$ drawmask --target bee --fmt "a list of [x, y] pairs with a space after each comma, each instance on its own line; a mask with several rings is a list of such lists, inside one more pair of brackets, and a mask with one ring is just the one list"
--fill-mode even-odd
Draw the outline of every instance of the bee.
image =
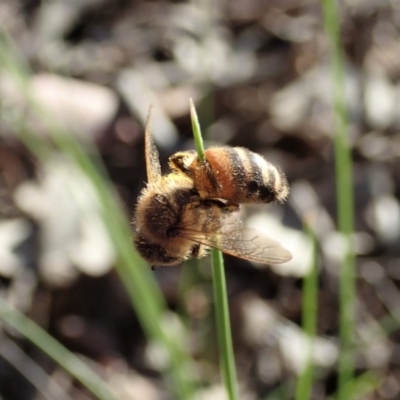
[[205, 151], [205, 161], [200, 161], [195, 151], [187, 151], [175, 153], [169, 160], [170, 168], [174, 171], [190, 177], [201, 198], [220, 198], [237, 204], [256, 203], [282, 202], [288, 197], [289, 187], [285, 175], [280, 169], [266, 160], [260, 155], [242, 147], [234, 147], [222, 146], [220, 147], [211, 147]]
[[174, 265], [192, 257], [200, 258], [206, 255], [211, 247], [218, 249], [228, 254], [252, 261], [263, 263], [280, 263], [288, 261], [291, 257], [290, 252], [285, 249], [277, 242], [263, 236], [257, 231], [251, 228], [243, 226], [238, 217], [239, 205], [222, 199], [202, 198], [194, 184], [193, 179], [186, 174], [175, 171], [163, 176], [161, 170], [158, 152], [154, 142], [151, 127], [151, 109], [150, 109], [145, 128], [145, 157], [147, 173], [147, 185], [142, 191], [136, 206], [134, 220], [136, 235], [134, 241], [135, 246], [140, 255], [153, 266], [165, 266]]

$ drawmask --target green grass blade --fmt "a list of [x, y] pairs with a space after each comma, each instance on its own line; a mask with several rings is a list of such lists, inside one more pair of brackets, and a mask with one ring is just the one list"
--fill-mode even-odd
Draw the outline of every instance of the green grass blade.
[[[238, 399], [237, 381], [234, 356], [230, 323], [227, 291], [223, 258], [221, 251], [212, 248], [211, 252], [213, 288], [215, 306], [216, 324], [220, 356], [220, 366], [226, 389], [230, 400], [234, 400]], [[190, 107], [192, 124], [196, 147], [200, 159], [204, 161], [204, 150], [200, 126], [198, 121], [197, 114], [192, 101], [190, 101]]]
[[311, 396], [314, 369], [311, 358], [313, 342], [316, 335], [318, 304], [318, 283], [317, 260], [317, 255], [316, 251], [317, 247], [317, 238], [310, 221], [304, 220], [304, 226], [308, 237], [309, 237], [312, 244], [312, 264], [311, 269], [307, 276], [304, 278], [303, 289], [303, 302], [302, 311], [303, 331], [308, 337], [310, 341], [308, 352], [308, 361], [306, 367], [297, 381], [296, 388], [296, 400], [310, 399]]
[[68, 393], [68, 388], [59, 383], [55, 376], [55, 374], [48, 372], [23, 350], [21, 346], [8, 338], [4, 334], [0, 334], [1, 338], [0, 343], [0, 358], [7, 363], [30, 383], [38, 392], [37, 398], [45, 400], [73, 400]]
[[4, 300], [0, 298], [0, 318], [6, 322], [19, 332], [30, 339], [33, 343], [52, 358], [96, 396], [100, 400], [116, 400], [117, 398], [111, 391], [101, 378], [97, 375], [82, 361], [58, 342], [51, 336], [31, 320], [27, 318], [22, 314], [8, 305]]
[[213, 287], [215, 306], [215, 312], [219, 347], [220, 351], [220, 356], [221, 368], [225, 384], [228, 394], [230, 400], [238, 399], [237, 381], [233, 348], [230, 322], [224, 264], [222, 253], [216, 249], [212, 249], [211, 252], [212, 265]]
[[345, 99], [343, 55], [340, 39], [339, 24], [336, 0], [322, 0], [325, 28], [331, 49], [331, 63], [333, 80], [335, 113], [335, 141], [336, 185], [338, 220], [338, 227], [343, 236], [346, 247], [340, 274], [340, 331], [341, 351], [339, 361], [338, 399], [347, 400], [351, 398], [348, 389], [354, 374], [354, 359], [353, 355], [355, 322], [355, 256], [352, 250], [352, 236], [354, 229], [354, 206], [352, 182], [352, 168], [351, 151], [349, 142], [348, 127]]
[[203, 142], [200, 125], [198, 119], [197, 113], [194, 106], [192, 99], [190, 99], [190, 111], [192, 126], [193, 133], [195, 144], [196, 150], [198, 154], [199, 159], [202, 161], [206, 160], [205, 159], [204, 148]]
[[[118, 257], [116, 267], [129, 294], [142, 326], [147, 335], [155, 341], [163, 345], [169, 357], [171, 366], [169, 372], [172, 388], [179, 398], [188, 399], [193, 392], [192, 386], [187, 378], [186, 370], [189, 360], [177, 339], [172, 337], [162, 323], [167, 313], [165, 303], [159, 289], [149, 268], [133, 249], [132, 240], [132, 233], [115, 195], [105, 178], [105, 170], [98, 158], [90, 159], [87, 154], [96, 154], [96, 150], [87, 144], [85, 148], [71, 135], [62, 128], [46, 111], [39, 108], [32, 99], [29, 90], [29, 74], [13, 55], [12, 47], [4, 32], [0, 32], [0, 65], [2, 69], [14, 77], [20, 91], [26, 99], [29, 105], [41, 122], [50, 136], [56, 148], [71, 159], [89, 179], [97, 195], [102, 211], [102, 216], [116, 250]], [[14, 128], [16, 133], [23, 143], [39, 158], [54, 154], [54, 148], [43, 139], [39, 138], [25, 126], [21, 129], [22, 125], [21, 121], [13, 125], [14, 120], [6, 120], [8, 124]], [[30, 335], [30, 331], [26, 331], [27, 339], [34, 340]], [[7, 116], [1, 115], [3, 119]]]
[[[368, 371], [354, 378], [349, 384], [349, 387], [346, 392], [350, 395], [349, 399], [361, 400], [365, 398], [369, 398], [367, 395], [377, 390], [381, 386], [382, 382], [382, 377], [375, 372]], [[327, 400], [332, 400], [335, 396], [335, 395], [327, 397]], [[373, 395], [371, 398], [375, 398]]]

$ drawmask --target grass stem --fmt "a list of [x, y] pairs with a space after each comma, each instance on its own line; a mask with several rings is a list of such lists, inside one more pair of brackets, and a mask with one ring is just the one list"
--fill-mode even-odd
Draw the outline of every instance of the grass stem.
[[296, 400], [310, 399], [311, 397], [314, 369], [312, 359], [313, 344], [316, 334], [317, 321], [318, 287], [317, 256], [316, 250], [317, 248], [317, 239], [316, 234], [312, 226], [312, 221], [304, 220], [304, 227], [306, 232], [312, 243], [312, 251], [313, 255], [311, 268], [308, 274], [304, 279], [303, 288], [303, 304], [302, 309], [303, 333], [307, 336], [309, 340], [307, 365], [297, 381], [296, 388]]
[[38, 347], [53, 359], [95, 395], [100, 400], [116, 400], [117, 396], [113, 393], [104, 381], [96, 374], [81, 360], [63, 346], [35, 323], [16, 310], [11, 307], [7, 302], [0, 298], [0, 319], [4, 321], [33, 342]]
[[352, 239], [354, 228], [354, 204], [352, 182], [352, 167], [351, 150], [349, 140], [345, 96], [343, 51], [341, 45], [337, 4], [336, 0], [322, 0], [325, 30], [330, 43], [331, 53], [331, 62], [334, 97], [335, 123], [335, 138], [334, 143], [335, 149], [336, 181], [338, 228], [344, 239], [345, 249], [340, 274], [340, 335], [341, 351], [339, 359], [338, 384], [338, 400], [348, 400], [352, 398], [351, 390], [354, 373], [354, 358], [353, 354], [355, 322], [355, 257], [352, 247]]
[[[230, 323], [227, 291], [225, 273], [223, 258], [221, 251], [212, 248], [211, 252], [213, 288], [215, 307], [216, 325], [220, 356], [220, 366], [225, 385], [228, 395], [229, 400], [234, 400], [238, 399], [237, 381], [234, 356]], [[193, 132], [197, 152], [200, 160], [204, 160], [204, 150], [202, 137], [200, 127], [197, 116], [192, 100], [190, 100], [190, 107]]]

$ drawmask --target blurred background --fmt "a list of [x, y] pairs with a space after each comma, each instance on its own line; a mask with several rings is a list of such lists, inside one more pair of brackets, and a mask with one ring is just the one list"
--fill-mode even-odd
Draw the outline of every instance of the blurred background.
[[[33, 73], [29, 77], [33, 99], [82, 143], [94, 144], [127, 217], [131, 221], [136, 199], [145, 182], [143, 126], [150, 103], [154, 105], [153, 130], [165, 173], [169, 154], [193, 147], [188, 98], [195, 102], [207, 146], [217, 143], [248, 147], [282, 168], [291, 184], [291, 195], [285, 205], [246, 206], [242, 211], [246, 223], [275, 238], [292, 251], [293, 261], [270, 269], [225, 255], [233, 338], [241, 399], [293, 399], [296, 379], [307, 362], [306, 339], [301, 328], [303, 277], [316, 261], [318, 269], [317, 337], [311, 358], [316, 370], [311, 399], [326, 399], [337, 391], [338, 329], [339, 318], [338, 283], [342, 242], [337, 232], [334, 145], [333, 90], [329, 52], [320, 5], [317, 1], [272, 0], [190, 1], [80, 0], [1, 0], [0, 9], [1, 28], [14, 47], [14, 56]], [[146, 338], [115, 268], [115, 252], [98, 211], [97, 199], [85, 176], [60, 153], [41, 162], [14, 135], [28, 125], [42, 139], [48, 136], [8, 72], [0, 71], [0, 296], [24, 313], [97, 371], [121, 399], [174, 399], [162, 375], [163, 357]], [[378, 380], [375, 387], [359, 399], [400, 399], [400, 201], [400, 2], [344, 0], [340, 4], [341, 36], [345, 51], [346, 96], [353, 167], [355, 206], [354, 246], [357, 280], [356, 326], [356, 376], [370, 372]], [[225, 399], [219, 373], [209, 260], [196, 264], [157, 269], [154, 274], [169, 308], [185, 319], [198, 399]], [[45, 382], [55, 380], [66, 398], [81, 399], [96, 398], [15, 330], [3, 325], [0, 334], [0, 399], [62, 399]], [[316, 216], [317, 256], [314, 260], [311, 240], [303, 230], [302, 221], [311, 212]], [[41, 378], [36, 366], [46, 373]]]

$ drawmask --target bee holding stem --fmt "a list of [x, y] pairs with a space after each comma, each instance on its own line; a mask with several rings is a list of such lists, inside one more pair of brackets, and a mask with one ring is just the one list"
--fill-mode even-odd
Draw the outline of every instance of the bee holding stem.
[[[275, 200], [280, 201], [284, 199], [288, 191], [283, 174], [274, 171], [275, 185], [268, 185], [267, 177], [257, 169], [253, 175], [244, 173], [244, 169], [234, 165], [235, 157], [229, 147], [222, 147], [222, 151], [230, 160], [233, 171], [224, 171], [220, 165], [214, 174], [215, 163], [209, 157], [206, 164], [200, 166], [195, 152], [185, 152], [177, 153], [170, 158], [171, 173], [162, 176], [158, 153], [154, 141], [151, 126], [151, 109], [145, 126], [145, 156], [147, 172], [147, 186], [142, 191], [137, 203], [134, 218], [136, 236], [134, 241], [136, 248], [142, 257], [154, 266], [165, 266], [174, 265], [192, 257], [202, 257], [206, 255], [211, 246], [225, 253], [241, 258], [266, 264], [286, 262], [291, 259], [291, 254], [276, 241], [264, 236], [257, 231], [242, 224], [238, 217], [239, 203], [248, 202], [253, 199], [265, 202]], [[247, 190], [246, 196], [234, 182], [240, 176], [255, 183], [246, 184], [247, 189], [253, 189], [257, 184], [257, 190]], [[228, 182], [232, 187], [231, 193], [219, 183], [221, 177], [225, 178], [230, 174], [233, 178]], [[253, 157], [254, 153], [244, 151], [233, 148], [235, 153]], [[201, 180], [200, 174], [205, 174], [207, 180]], [[206, 153], [207, 158], [216, 151], [212, 149], [212, 153]]]

